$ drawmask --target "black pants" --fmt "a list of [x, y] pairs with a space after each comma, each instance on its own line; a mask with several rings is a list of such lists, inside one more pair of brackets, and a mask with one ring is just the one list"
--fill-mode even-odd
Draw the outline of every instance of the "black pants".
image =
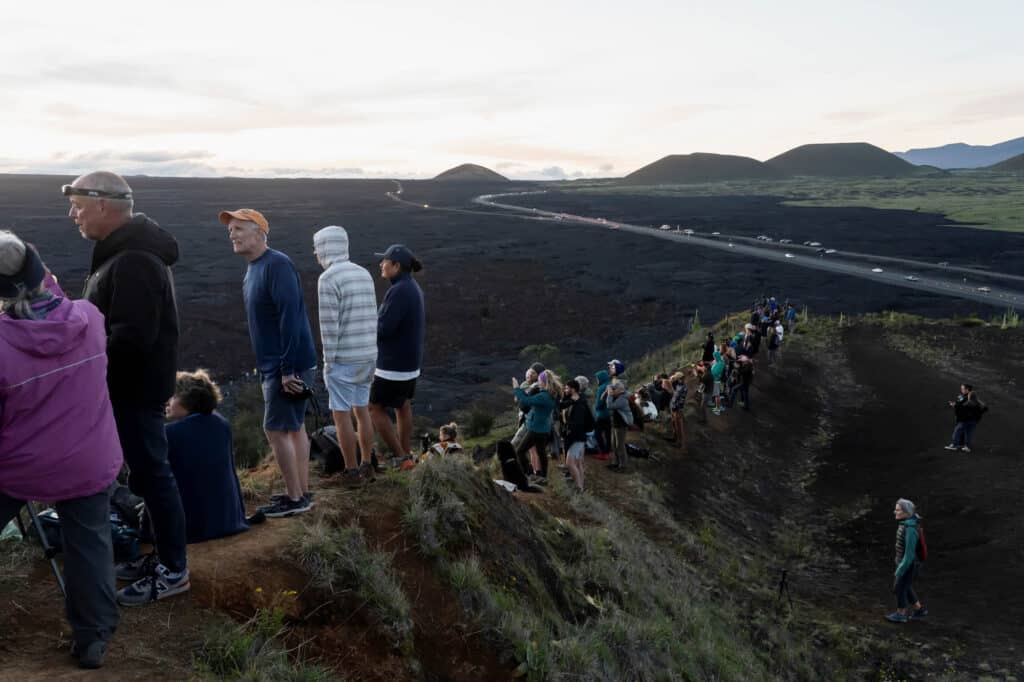
[[[61, 522], [65, 577], [67, 594], [65, 604], [67, 617], [72, 630], [74, 640], [79, 647], [85, 647], [97, 640], [109, 641], [119, 622], [119, 612], [115, 599], [115, 580], [110, 522], [110, 490], [90, 496], [57, 502], [55, 506]], [[0, 528], [4, 527], [18, 512], [25, 502], [0, 494]]]
[[901, 609], [911, 605], [916, 604], [919, 600], [912, 586], [913, 580], [918, 570], [918, 565], [916, 560], [905, 573], [895, 581], [894, 590], [897, 600], [897, 607]]
[[157, 553], [161, 562], [172, 572], [180, 572], [186, 569], [186, 528], [183, 507], [177, 485], [168, 460], [168, 448], [164, 427], [164, 413], [160, 407], [144, 407], [115, 404], [113, 410], [125, 461], [129, 469], [129, 488], [145, 501], [147, 513], [152, 522]]
[[526, 436], [519, 445], [516, 450], [516, 456], [524, 472], [532, 471], [532, 466], [528, 456], [528, 452], [531, 447], [536, 449], [541, 468], [539, 475], [546, 478], [548, 470], [547, 442], [551, 434], [528, 431]]
[[609, 453], [611, 450], [611, 431], [612, 427], [611, 416], [606, 417], [597, 417], [595, 423], [595, 437], [597, 444], [597, 448], [600, 453]]

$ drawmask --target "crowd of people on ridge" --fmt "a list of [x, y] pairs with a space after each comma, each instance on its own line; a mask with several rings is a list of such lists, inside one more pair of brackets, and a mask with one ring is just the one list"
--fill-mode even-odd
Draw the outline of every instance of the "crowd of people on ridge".
[[[72, 651], [84, 668], [99, 667], [119, 620], [118, 606], [142, 605], [190, 590], [186, 545], [244, 531], [249, 527], [234, 465], [231, 426], [216, 412], [221, 392], [205, 370], [178, 371], [178, 316], [171, 268], [179, 258], [174, 236], [134, 208], [132, 189], [120, 175], [101, 171], [84, 175], [62, 188], [82, 237], [95, 243], [82, 300], [69, 299], [34, 247], [10, 232], [0, 232], [0, 338], [13, 361], [0, 365], [0, 527], [17, 514], [25, 500], [53, 500], [62, 523], [67, 579], [66, 612], [73, 632]], [[298, 272], [288, 255], [269, 247], [270, 224], [259, 210], [243, 208], [219, 213], [233, 251], [249, 263], [242, 285], [251, 344], [261, 379], [265, 434], [286, 488], [259, 509], [267, 518], [290, 517], [313, 508], [305, 417], [319, 359], [344, 468], [342, 483], [358, 486], [375, 476], [369, 457], [378, 434], [391, 453], [390, 465], [406, 469], [421, 460], [463, 452], [455, 422], [440, 427], [438, 441], [414, 456], [412, 402], [423, 359], [425, 312], [423, 293], [413, 276], [423, 265], [407, 246], [395, 243], [379, 254], [379, 273], [391, 283], [379, 306], [370, 272], [350, 260], [348, 231], [334, 224], [315, 232], [313, 251], [323, 270], [316, 287], [323, 356], [318, 359]], [[584, 457], [590, 453], [617, 474], [631, 471], [626, 433], [652, 421], [667, 421], [676, 446], [688, 447], [684, 409], [691, 398], [701, 424], [738, 404], [749, 413], [757, 356], [770, 366], [780, 359], [785, 335], [797, 324], [795, 307], [768, 297], [755, 302], [741, 332], [721, 341], [708, 331], [700, 358], [628, 391], [623, 361], [612, 359], [590, 379], [582, 375], [565, 381], [538, 362], [511, 383], [520, 419], [514, 437], [497, 448], [504, 472], [532, 491], [547, 486], [552, 457], [578, 493], [586, 488]], [[109, 527], [110, 495], [124, 467], [129, 489], [144, 500], [155, 551], [114, 565]], [[900, 498], [894, 512], [898, 525], [895, 581], [898, 609], [886, 618], [898, 623], [928, 615], [911, 586], [925, 541], [913, 502]], [[970, 452], [976, 425], [987, 408], [966, 383], [954, 402], [956, 425], [949, 449]], [[115, 591], [115, 578], [129, 584]]]

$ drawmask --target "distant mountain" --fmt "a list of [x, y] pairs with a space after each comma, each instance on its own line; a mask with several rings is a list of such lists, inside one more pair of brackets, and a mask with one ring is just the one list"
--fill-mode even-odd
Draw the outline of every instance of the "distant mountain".
[[866, 143], [852, 143], [808, 144], [797, 147], [764, 162], [769, 166], [790, 175], [834, 177], [873, 176], [902, 176], [914, 174], [916, 170], [915, 166], [876, 146]]
[[896, 156], [916, 165], [928, 164], [942, 168], [980, 168], [990, 166], [1024, 153], [1024, 136], [993, 145], [970, 145], [963, 143], [948, 144], [940, 147], [913, 149], [903, 152], [895, 152]]
[[783, 173], [756, 160], [748, 157], [707, 153], [693, 153], [684, 155], [670, 155], [643, 167], [625, 176], [622, 180], [623, 184], [634, 185], [683, 184], [752, 179], [770, 179], [783, 177]]
[[1024, 172], [1024, 154], [1020, 154], [1011, 158], [986, 168], [986, 170], [1009, 172]]
[[447, 170], [439, 174], [433, 180], [439, 181], [460, 182], [509, 182], [509, 179], [485, 167], [474, 164], [463, 164]]

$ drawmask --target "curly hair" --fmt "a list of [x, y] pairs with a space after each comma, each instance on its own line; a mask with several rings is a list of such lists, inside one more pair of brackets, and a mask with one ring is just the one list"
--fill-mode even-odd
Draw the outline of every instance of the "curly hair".
[[221, 391], [205, 369], [198, 369], [193, 372], [179, 371], [176, 376], [175, 395], [182, 406], [190, 413], [200, 413], [206, 415], [213, 413], [222, 398]]

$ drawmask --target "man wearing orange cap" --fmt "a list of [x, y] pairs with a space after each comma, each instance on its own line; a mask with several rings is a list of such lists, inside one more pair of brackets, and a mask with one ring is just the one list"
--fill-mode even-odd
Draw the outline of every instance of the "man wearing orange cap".
[[316, 358], [311, 329], [303, 298], [300, 275], [287, 255], [268, 246], [269, 223], [259, 211], [245, 208], [220, 212], [219, 219], [227, 228], [233, 251], [249, 261], [243, 285], [250, 337], [261, 377], [265, 405], [264, 430], [285, 482], [286, 492], [272, 498], [271, 503], [260, 510], [268, 517], [285, 517], [308, 511], [312, 505], [309, 490], [309, 443], [304, 424], [307, 391], [313, 382]]

